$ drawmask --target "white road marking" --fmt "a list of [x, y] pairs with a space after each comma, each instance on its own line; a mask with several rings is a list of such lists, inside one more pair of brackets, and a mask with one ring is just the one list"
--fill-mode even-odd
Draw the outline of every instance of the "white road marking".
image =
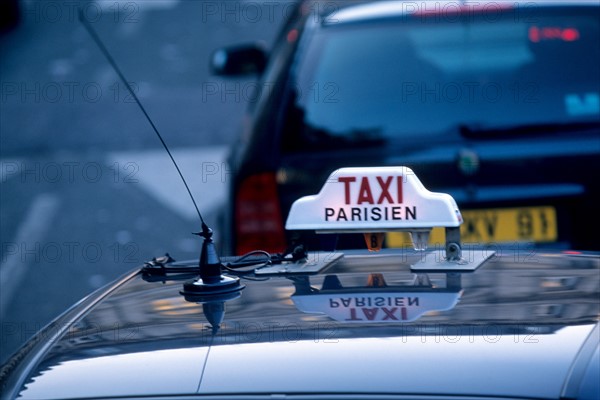
[[14, 241], [2, 243], [2, 261], [0, 265], [0, 315], [4, 315], [16, 289], [21, 286], [21, 282], [25, 275], [29, 265], [28, 261], [33, 257], [30, 252], [43, 239], [51, 224], [58, 210], [60, 202], [57, 195], [49, 193], [44, 193], [37, 196], [31, 205], [23, 223], [20, 225]]
[[[167, 154], [163, 149], [142, 152], [127, 152], [109, 153], [108, 158], [108, 164], [113, 167], [118, 166], [123, 173], [129, 171], [128, 181], [136, 181], [140, 188], [171, 210], [187, 220], [197, 220], [197, 214], [182, 181]], [[188, 184], [201, 212], [205, 217], [215, 208], [224, 204], [227, 199], [227, 190], [230, 177], [230, 172], [225, 163], [225, 159], [227, 152], [227, 146], [216, 146], [191, 149], [177, 149], [171, 150], [172, 154]]]

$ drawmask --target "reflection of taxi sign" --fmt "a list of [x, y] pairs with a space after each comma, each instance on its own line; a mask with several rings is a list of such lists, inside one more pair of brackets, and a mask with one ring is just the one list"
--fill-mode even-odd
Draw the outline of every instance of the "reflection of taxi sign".
[[428, 275], [421, 275], [420, 279], [413, 278], [412, 282], [388, 286], [383, 275], [375, 273], [369, 275], [366, 286], [344, 286], [337, 275], [326, 275], [320, 290], [311, 285], [307, 277], [305, 282], [297, 280], [294, 284], [296, 290], [292, 298], [295, 305], [300, 311], [307, 313], [322, 313], [337, 321], [354, 323], [399, 322], [411, 322], [430, 312], [446, 311], [452, 309], [456, 305], [463, 293], [460, 274], [446, 274], [446, 282], [444, 287], [433, 286]]
[[290, 211], [286, 226], [287, 230], [314, 230], [321, 233], [366, 232], [377, 232], [401, 230], [428, 229], [435, 227], [458, 227], [463, 221], [454, 199], [450, 195], [430, 192], [422, 184], [412, 170], [406, 167], [378, 167], [376, 168], [345, 168], [333, 171], [318, 195], [302, 197], [294, 203]]
[[434, 311], [444, 311], [452, 309], [456, 304], [461, 296], [461, 292], [432, 293], [394, 292], [362, 293], [356, 293], [307, 295], [292, 296], [293, 303], [300, 311], [308, 313], [322, 313], [337, 321], [349, 323], [369, 323], [380, 322], [384, 323], [405, 322], [410, 322], [414, 321], [426, 313]]

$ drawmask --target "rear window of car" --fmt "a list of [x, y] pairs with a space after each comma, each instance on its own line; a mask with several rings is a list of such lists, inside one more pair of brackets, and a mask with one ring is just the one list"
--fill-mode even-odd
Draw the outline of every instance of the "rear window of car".
[[497, 14], [470, 14], [450, 19], [433, 16], [420, 16], [375, 22], [323, 27], [318, 29], [301, 44], [292, 72], [283, 133], [284, 150], [302, 150], [308, 146], [312, 149], [346, 146], [380, 145], [394, 139], [440, 135], [458, 131], [463, 127], [488, 128], [540, 124], [567, 123], [575, 121], [597, 121], [600, 116], [599, 14], [597, 8], [587, 8], [576, 12], [560, 10], [532, 13], [519, 17], [517, 13], [509, 11]]

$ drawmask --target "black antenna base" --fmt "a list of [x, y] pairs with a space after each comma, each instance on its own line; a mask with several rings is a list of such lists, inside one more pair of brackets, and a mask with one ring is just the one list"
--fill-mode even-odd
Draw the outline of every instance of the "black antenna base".
[[[183, 290], [181, 294], [195, 302], [202, 301], [207, 301], [220, 295], [223, 295], [240, 291], [246, 287], [240, 283], [240, 279], [237, 277], [221, 276], [217, 283], [209, 283], [203, 280], [201, 277], [195, 280], [189, 281], [183, 284]], [[197, 297], [203, 299], [192, 299]]]
[[204, 238], [199, 262], [200, 278], [205, 284], [218, 284], [221, 280], [221, 262], [219, 257], [213, 239], [212, 241], [213, 231], [204, 224], [202, 225], [203, 231], [195, 234]]
[[213, 232], [204, 222], [202, 225], [202, 231], [194, 234], [204, 238], [199, 263], [200, 276], [195, 280], [184, 283], [182, 294], [186, 296], [213, 297], [242, 290], [245, 286], [240, 283], [240, 278], [224, 276], [220, 273], [222, 265], [212, 238]]

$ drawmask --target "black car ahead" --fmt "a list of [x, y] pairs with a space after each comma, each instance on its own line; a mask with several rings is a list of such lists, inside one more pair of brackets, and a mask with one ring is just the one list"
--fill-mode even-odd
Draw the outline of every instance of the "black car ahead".
[[[596, 2], [399, 2], [302, 2], [288, 21], [269, 56], [260, 47], [251, 45], [218, 50], [213, 58], [213, 71], [225, 77], [258, 72], [261, 76], [240, 139], [231, 151], [229, 162], [235, 174], [231, 182], [231, 207], [225, 220], [236, 255], [258, 247], [280, 252], [290, 242], [282, 226], [294, 198], [315, 192], [328, 174], [341, 166], [408, 165], [434, 190], [450, 193], [464, 212], [463, 238], [469, 243], [504, 243], [506, 247], [535, 246], [578, 249], [600, 249], [597, 237], [599, 193], [597, 178], [600, 162], [600, 29], [600, 5]], [[386, 246], [395, 247], [407, 242], [404, 236], [388, 233]], [[439, 232], [433, 232], [431, 242], [440, 242]]]

